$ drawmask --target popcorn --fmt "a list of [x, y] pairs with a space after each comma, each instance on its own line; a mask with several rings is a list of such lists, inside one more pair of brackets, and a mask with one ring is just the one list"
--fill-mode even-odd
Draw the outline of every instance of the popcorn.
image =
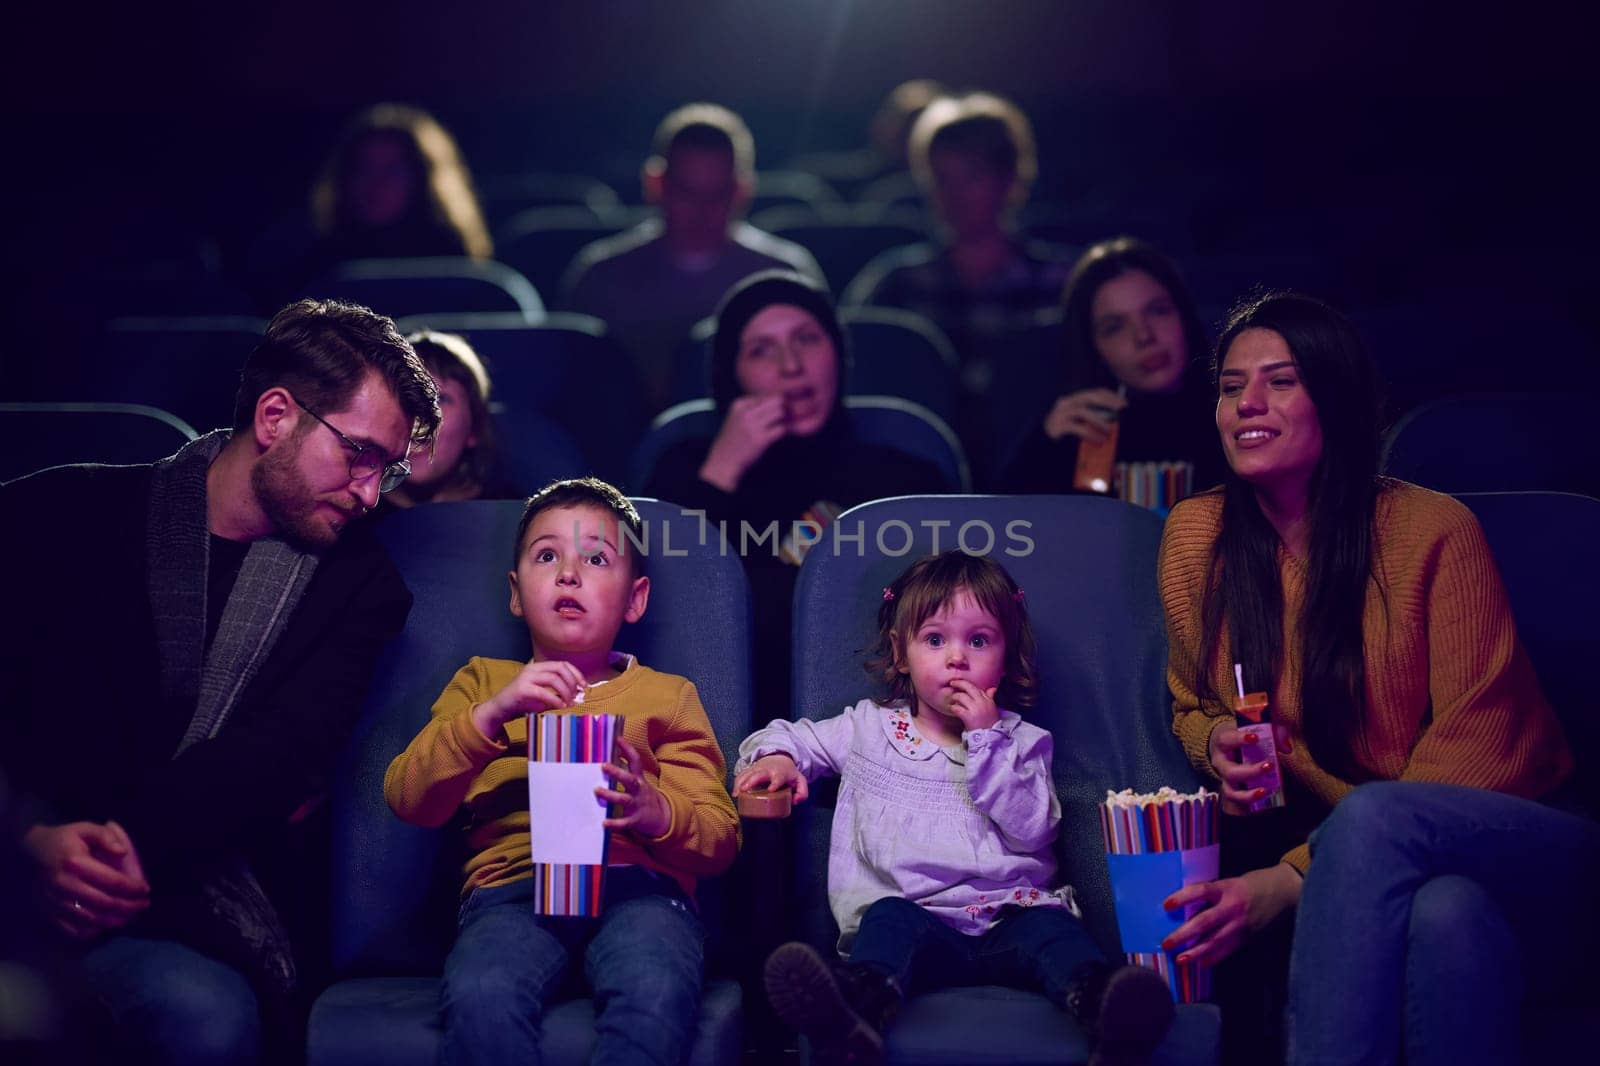
[[1169, 786], [1163, 786], [1154, 793], [1136, 793], [1131, 789], [1107, 792], [1106, 805], [1115, 808], [1129, 808], [1183, 801], [1201, 801], [1207, 798], [1215, 798], [1218, 794], [1201, 787], [1196, 793], [1180, 793]]

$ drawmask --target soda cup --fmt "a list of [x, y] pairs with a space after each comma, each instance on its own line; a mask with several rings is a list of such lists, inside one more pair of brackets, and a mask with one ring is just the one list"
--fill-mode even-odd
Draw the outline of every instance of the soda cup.
[[1104, 440], [1097, 442], [1082, 438], [1078, 444], [1073, 483], [1075, 489], [1108, 495], [1113, 489], [1113, 477], [1119, 432], [1119, 425], [1116, 412], [1109, 409], [1096, 407], [1106, 422], [1107, 435]]
[[1271, 766], [1258, 780], [1258, 786], [1267, 789], [1265, 794], [1247, 806], [1247, 813], [1257, 813], [1284, 806], [1286, 802], [1273, 729], [1270, 722], [1269, 698], [1266, 693], [1257, 692], [1240, 696], [1236, 702], [1236, 719], [1238, 727], [1254, 739], [1247, 740], [1241, 749], [1241, 760], [1245, 765], [1257, 766], [1265, 763]]

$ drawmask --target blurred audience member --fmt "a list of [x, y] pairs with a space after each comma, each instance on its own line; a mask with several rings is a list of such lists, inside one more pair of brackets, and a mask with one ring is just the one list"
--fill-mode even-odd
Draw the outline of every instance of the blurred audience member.
[[786, 714], [789, 671], [789, 619], [794, 577], [805, 554], [833, 518], [847, 508], [881, 497], [945, 492], [943, 478], [931, 464], [895, 450], [858, 440], [844, 403], [849, 363], [845, 339], [828, 292], [815, 282], [795, 273], [774, 271], [751, 277], [730, 293], [719, 310], [711, 355], [712, 394], [723, 423], [714, 439], [686, 441], [663, 456], [645, 494], [705, 512], [708, 523], [722, 523], [730, 542], [744, 559], [755, 603], [756, 705], [760, 714]]
[[493, 420], [490, 411], [491, 379], [482, 360], [464, 338], [457, 335], [423, 330], [406, 337], [438, 387], [441, 421], [430, 448], [414, 451], [411, 456], [411, 476], [380, 500], [380, 510], [392, 507], [407, 508], [421, 503], [462, 501], [480, 498], [502, 499], [519, 498], [527, 494], [505, 480], [497, 465]]
[[1215, 397], [1202, 367], [1195, 362], [1208, 351], [1206, 332], [1176, 265], [1155, 247], [1128, 236], [1094, 245], [1077, 261], [1063, 294], [1066, 342], [1063, 392], [1013, 454], [1000, 479], [1002, 491], [1051, 493], [1072, 492], [1080, 442], [1104, 443], [1114, 431], [1116, 476], [1110, 491], [1124, 499], [1163, 511], [1190, 493], [1221, 481], [1222, 458], [1213, 421]]
[[602, 318], [637, 362], [652, 403], [659, 408], [665, 402], [676, 352], [694, 323], [711, 312], [726, 291], [748, 275], [767, 268], [791, 268], [820, 279], [822, 274], [808, 251], [737, 220], [750, 197], [754, 178], [754, 139], [739, 116], [719, 105], [699, 103], [678, 108], [666, 117], [656, 131], [654, 153], [644, 166], [643, 181], [646, 198], [658, 207], [659, 215], [632, 229], [584, 248], [571, 265], [564, 287], [568, 308]]
[[997, 339], [1057, 300], [1071, 265], [1045, 247], [1021, 243], [1011, 230], [1011, 215], [1026, 199], [1036, 173], [1034, 139], [1028, 120], [1014, 104], [991, 93], [939, 98], [927, 106], [913, 126], [910, 143], [910, 165], [944, 230], [944, 244], [918, 244], [886, 252], [868, 265], [846, 290], [844, 304], [900, 307], [923, 314], [944, 329], [962, 358], [962, 380], [969, 393], [982, 394], [990, 382]]
[[426, 111], [400, 104], [379, 104], [361, 113], [346, 130], [312, 192], [312, 210], [319, 241], [316, 255], [325, 264], [360, 258], [424, 256], [468, 256], [479, 259], [492, 258], [492, 247], [469, 173], [452, 136]]
[[338, 263], [356, 259], [446, 256], [491, 259], [492, 246], [469, 172], [452, 137], [430, 114], [405, 104], [385, 103], [368, 108], [350, 120], [312, 188], [306, 212], [298, 211], [279, 219], [254, 241], [246, 268], [257, 305], [273, 308], [306, 292], [307, 287]]

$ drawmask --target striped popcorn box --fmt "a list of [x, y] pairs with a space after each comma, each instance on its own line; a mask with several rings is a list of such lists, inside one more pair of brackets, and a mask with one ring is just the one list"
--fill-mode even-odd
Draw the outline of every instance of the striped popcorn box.
[[621, 731], [621, 716], [561, 713], [542, 713], [528, 716], [529, 755], [528, 772], [531, 850], [534, 863], [534, 910], [540, 914], [556, 916], [596, 916], [601, 912], [608, 833], [603, 824], [607, 808], [594, 794], [595, 787], [609, 784], [600, 767], [612, 757], [614, 741]]
[[1196, 962], [1178, 964], [1176, 954], [1162, 949], [1162, 941], [1195, 912], [1191, 907], [1178, 912], [1166, 912], [1162, 901], [1185, 885], [1217, 879], [1219, 866], [1219, 810], [1217, 794], [1202, 789], [1193, 794], [1180, 794], [1167, 787], [1155, 793], [1109, 792], [1099, 811], [1122, 948], [1130, 963], [1146, 966], [1164, 975], [1178, 1003], [1208, 1000], [1211, 993], [1211, 967]]

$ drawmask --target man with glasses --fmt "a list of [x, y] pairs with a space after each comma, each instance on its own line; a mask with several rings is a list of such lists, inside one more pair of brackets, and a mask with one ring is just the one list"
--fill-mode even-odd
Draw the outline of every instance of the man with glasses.
[[356, 719], [379, 652], [404, 624], [411, 597], [379, 544], [357, 519], [407, 475], [411, 450], [429, 446], [440, 417], [433, 379], [389, 319], [362, 308], [306, 299], [278, 313], [243, 369], [231, 429], [208, 433], [154, 466], [61, 466], [0, 487], [0, 552], [12, 594], [0, 615], [0, 768], [15, 791], [13, 813], [37, 876], [44, 921], [81, 949], [85, 983], [110, 1011], [120, 1053], [155, 1062], [256, 1061], [277, 1039], [293, 1046], [298, 1031], [300, 910], [325, 893], [321, 876], [285, 856], [315, 853], [303, 841], [339, 750]]

